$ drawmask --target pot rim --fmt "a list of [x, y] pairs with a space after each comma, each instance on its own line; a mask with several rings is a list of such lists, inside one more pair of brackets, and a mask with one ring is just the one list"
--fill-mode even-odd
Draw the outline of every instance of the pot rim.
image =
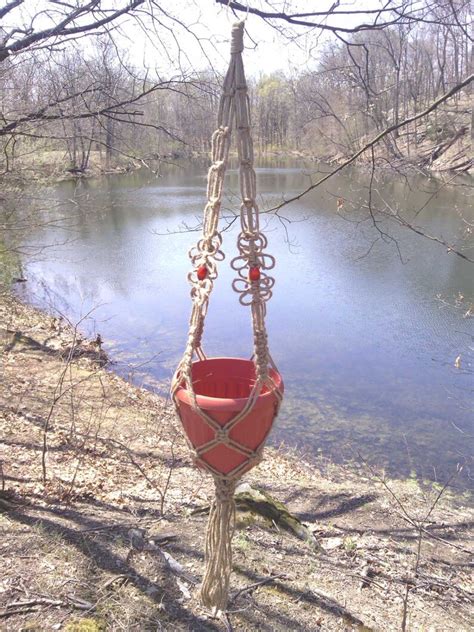
[[[196, 394], [196, 400], [199, 407], [207, 410], [236, 411], [241, 410], [247, 405], [248, 397], [240, 398], [220, 398]], [[274, 397], [274, 393], [277, 389], [283, 392], [284, 387], [281, 375], [275, 368], [270, 368], [270, 374], [275, 382], [275, 386], [266, 392], [259, 395], [256, 401], [261, 402]], [[192, 363], [192, 366], [208, 363], [212, 364], [217, 361], [232, 361], [254, 365], [253, 360], [241, 358], [223, 356], [221, 357], [214, 357], [203, 360], [198, 360]], [[181, 402], [192, 406], [192, 400], [188, 390], [184, 386], [180, 385], [176, 392], [176, 398]]]

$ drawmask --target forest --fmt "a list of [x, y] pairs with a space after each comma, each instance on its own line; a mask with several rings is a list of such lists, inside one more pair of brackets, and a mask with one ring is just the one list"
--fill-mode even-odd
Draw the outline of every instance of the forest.
[[[438, 0], [418, 3], [404, 2], [402, 11], [386, 25], [374, 23], [341, 30], [335, 25], [318, 38], [317, 52], [309, 57], [307, 66], [291, 72], [277, 71], [267, 74], [262, 70], [249, 81], [255, 147], [261, 152], [298, 152], [317, 159], [342, 160], [361, 150], [374, 137], [383, 133], [376, 152], [387, 165], [405, 162], [436, 170], [466, 171], [472, 167], [471, 154], [472, 105], [469, 73], [472, 65], [472, 49], [469, 31], [469, 3], [462, 0]], [[0, 48], [1, 121], [0, 136], [3, 174], [29, 169], [32, 161], [46, 165], [57, 163], [75, 175], [84, 173], [94, 163], [105, 171], [118, 166], [132, 167], [155, 164], [164, 158], [186, 156], [209, 151], [221, 77], [209, 68], [191, 69], [180, 74], [157, 74], [133, 65], [122, 40], [111, 32], [99, 34], [85, 48], [76, 43], [61, 45], [40, 39], [38, 45], [28, 43], [28, 36], [19, 37], [19, 31], [4, 29], [5, 38]], [[291, 46], [297, 34], [288, 32], [280, 36]], [[13, 2], [3, 10], [4, 22], [17, 3]]]

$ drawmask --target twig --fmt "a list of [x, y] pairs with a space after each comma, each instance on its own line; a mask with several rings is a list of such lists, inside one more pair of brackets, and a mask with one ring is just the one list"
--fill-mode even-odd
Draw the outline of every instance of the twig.
[[62, 600], [56, 600], [48, 598], [37, 598], [25, 601], [18, 601], [8, 604], [3, 612], [0, 612], [0, 618], [4, 618], [12, 616], [16, 614], [23, 614], [32, 610], [34, 610], [39, 606], [46, 606], [65, 607], [69, 606], [81, 610], [89, 610], [94, 608], [94, 605], [79, 598], [73, 596], [69, 596], [66, 601]]
[[133, 527], [135, 523], [117, 523], [110, 525], [106, 525], [79, 530], [78, 532], [82, 534], [82, 533], [86, 533], [102, 531], [111, 529], [120, 528], [124, 528]]
[[163, 514], [163, 509], [167, 491], [169, 487], [171, 476], [174, 467], [175, 459], [174, 452], [172, 448], [172, 463], [170, 467], [163, 492], [157, 485], [148, 475], [141, 465], [135, 459], [130, 449], [123, 443], [116, 439], [97, 437], [105, 443], [111, 443], [117, 445], [126, 452], [131, 463], [136, 468], [155, 491], [157, 491], [160, 497], [160, 506], [161, 514]]
[[261, 586], [272, 582], [278, 579], [287, 577], [282, 573], [275, 575], [271, 576], [264, 579], [256, 582], [236, 592], [233, 596], [230, 601], [231, 603], [235, 601], [238, 597], [244, 594], [249, 593]]
[[48, 448], [48, 434], [51, 420], [57, 404], [66, 393], [71, 390], [79, 383], [91, 377], [91, 376], [78, 381], [77, 384], [71, 384], [65, 390], [63, 387], [66, 376], [73, 359], [78, 340], [78, 329], [82, 322], [88, 318], [95, 309], [94, 307], [76, 323], [73, 328], [73, 335], [72, 342], [66, 360], [66, 364], [60, 375], [53, 392], [53, 397], [43, 429], [42, 456], [42, 474], [43, 484], [45, 484], [47, 479], [47, 469], [46, 460]]
[[452, 482], [462, 471], [462, 466], [457, 468], [456, 472], [451, 475], [440, 490], [431, 504], [425, 516], [420, 519], [416, 519], [410, 515], [401, 501], [383, 478], [378, 475], [362, 456], [358, 455], [372, 474], [384, 487], [400, 508], [402, 512], [402, 518], [409, 522], [416, 530], [418, 534], [416, 556], [413, 572], [413, 578], [412, 582], [406, 581], [405, 593], [403, 599], [403, 606], [401, 627], [402, 632], [406, 632], [407, 628], [408, 609], [410, 592], [415, 584], [421, 559], [421, 552], [424, 533], [436, 538], [427, 530], [425, 526], [430, 517], [445, 491]]

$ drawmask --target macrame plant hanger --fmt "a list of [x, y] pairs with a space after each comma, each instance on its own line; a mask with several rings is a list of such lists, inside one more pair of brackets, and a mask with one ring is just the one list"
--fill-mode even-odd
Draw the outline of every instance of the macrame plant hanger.
[[[206, 538], [206, 569], [201, 588], [201, 598], [204, 605], [216, 611], [226, 610], [232, 559], [231, 542], [235, 524], [234, 490], [238, 479], [261, 459], [264, 444], [278, 411], [283, 393], [283, 381], [269, 353], [265, 324], [266, 302], [271, 298], [274, 280], [268, 273], [275, 265], [275, 258], [266, 253], [267, 239], [260, 230], [258, 206], [256, 202], [256, 177], [253, 165], [253, 146], [250, 131], [250, 108], [242, 59], [244, 22], [238, 22], [232, 27], [231, 60], [224, 82], [218, 113], [218, 126], [212, 137], [212, 164], [208, 172], [207, 201], [204, 212], [202, 237], [189, 254], [193, 267], [188, 277], [191, 287], [192, 308], [189, 331], [185, 351], [174, 376], [171, 390], [173, 399], [196, 463], [213, 475], [215, 483], [215, 498], [211, 507]], [[228, 165], [232, 128], [235, 132], [239, 166], [240, 191], [242, 198], [240, 209], [241, 229], [237, 240], [238, 254], [230, 263], [237, 276], [231, 285], [239, 295], [239, 302], [251, 310], [254, 354], [250, 360], [235, 358], [207, 358], [202, 349], [202, 336], [210, 295], [217, 276], [217, 262], [223, 261], [222, 238], [218, 228], [225, 172]]]

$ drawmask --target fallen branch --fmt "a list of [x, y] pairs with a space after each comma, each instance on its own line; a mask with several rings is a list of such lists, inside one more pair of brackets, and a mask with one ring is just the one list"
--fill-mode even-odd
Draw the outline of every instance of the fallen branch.
[[[299, 539], [310, 545], [313, 549], [319, 553], [324, 553], [324, 550], [316, 540], [313, 534], [301, 521], [296, 515], [292, 514], [284, 504], [266, 492], [262, 490], [251, 487], [248, 483], [242, 483], [237, 488], [234, 497], [237, 510], [243, 512], [260, 515], [267, 520], [278, 529], [280, 528], [294, 535]], [[194, 510], [191, 515], [207, 514], [210, 510], [210, 506], [205, 506]]]
[[286, 578], [285, 574], [281, 573], [282, 574], [273, 575], [269, 577], [265, 578], [237, 591], [230, 599], [230, 604], [234, 601], [240, 596], [252, 592], [257, 588], [272, 582], [278, 579], [282, 579]]
[[18, 614], [24, 614], [36, 609], [41, 606], [70, 607], [82, 610], [92, 610], [95, 606], [95, 605], [82, 599], [73, 596], [69, 596], [66, 601], [62, 600], [56, 600], [48, 598], [35, 598], [30, 600], [18, 601], [8, 604], [3, 612], [0, 612], [0, 618], [6, 618]]

